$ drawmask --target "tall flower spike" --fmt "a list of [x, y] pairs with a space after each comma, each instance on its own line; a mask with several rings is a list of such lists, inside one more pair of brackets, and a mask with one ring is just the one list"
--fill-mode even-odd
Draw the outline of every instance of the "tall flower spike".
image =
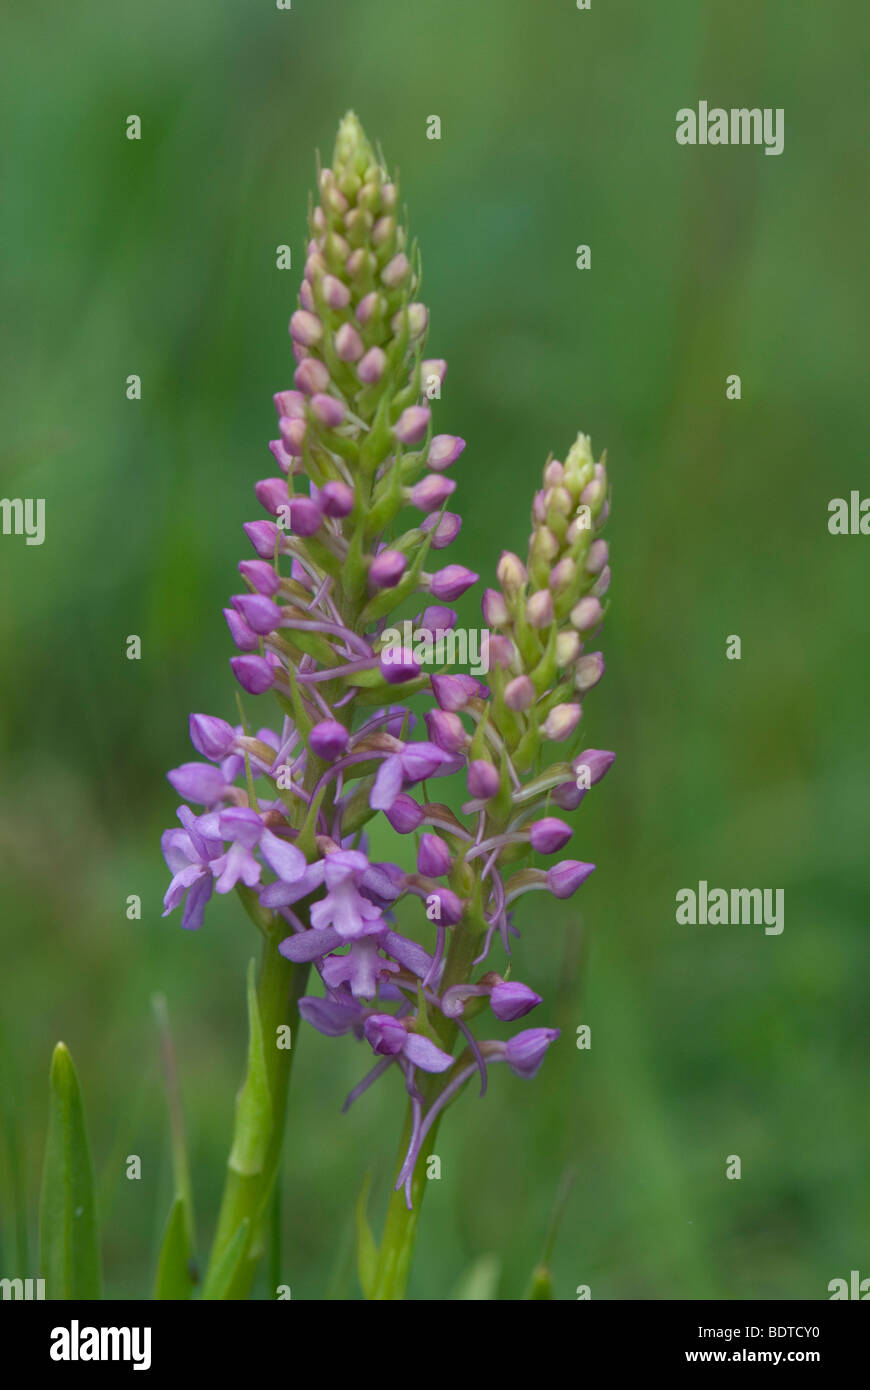
[[[448, 364], [424, 355], [430, 315], [418, 298], [420, 260], [399, 214], [399, 191], [351, 112], [341, 122], [331, 165], [320, 172], [299, 299], [288, 323], [295, 365], [292, 384], [275, 393], [279, 438], [271, 442], [267, 475], [253, 491], [268, 515], [244, 527], [255, 554], [238, 565], [246, 589], [224, 611], [237, 650], [229, 664], [245, 692], [277, 701], [279, 726], [252, 734], [215, 716], [193, 715], [190, 734], [199, 758], [169, 773], [174, 788], [198, 807], [179, 810], [183, 829], [166, 832], [163, 849], [173, 875], [165, 909], [183, 904], [183, 926], [199, 928], [211, 894], [235, 887], [267, 941], [260, 992], [264, 1031], [275, 1022], [274, 1001], [302, 992], [274, 982], [282, 970], [318, 970], [323, 993], [302, 997], [300, 1014], [328, 1036], [353, 1035], [370, 1054], [371, 1068], [348, 1097], [349, 1104], [383, 1074], [399, 1075], [409, 1095], [409, 1120], [391, 1212], [368, 1296], [399, 1297], [415, 1223], [405, 1215], [422, 1196], [421, 1148], [445, 1110], [475, 1074], [485, 1091], [489, 1064], [505, 1061], [518, 1077], [533, 1077], [558, 1033], [545, 1025], [502, 1039], [475, 1036], [480, 1023], [511, 1024], [544, 1003], [531, 986], [505, 980], [485, 963], [498, 942], [501, 969], [518, 932], [512, 905], [531, 890], [569, 897], [595, 868], [578, 858], [553, 861], [572, 837], [569, 814], [608, 770], [613, 755], [597, 749], [576, 755], [582, 698], [604, 674], [601, 653], [584, 649], [603, 618], [610, 573], [602, 529], [609, 509], [606, 471], [581, 434], [563, 462], [549, 460], [532, 507], [532, 531], [526, 560], [505, 551], [483, 599], [484, 621], [494, 629], [487, 685], [446, 662], [429, 669], [421, 637], [456, 656], [454, 601], [478, 581], [470, 569], [433, 558], [459, 534], [452, 469], [466, 446], [460, 437], [432, 431]], [[218, 1269], [243, 1219], [253, 1224], [263, 1192], [228, 1183], [212, 1262]], [[394, 833], [397, 857], [412, 863], [400, 838], [419, 831], [414, 870], [369, 858], [363, 831], [378, 816]], [[434, 799], [435, 780], [455, 781], [463, 814]], [[415, 614], [411, 646], [389, 623], [401, 604]], [[406, 700], [421, 691], [429, 701], [422, 738]], [[234, 1155], [250, 1140], [236, 1132]]]

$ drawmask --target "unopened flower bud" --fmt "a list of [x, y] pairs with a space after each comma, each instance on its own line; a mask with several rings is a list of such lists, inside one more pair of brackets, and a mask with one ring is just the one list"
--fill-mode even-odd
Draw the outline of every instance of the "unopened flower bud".
[[502, 594], [497, 590], [489, 588], [484, 591], [481, 603], [483, 617], [488, 626], [498, 628], [506, 625], [509, 621], [509, 613]]
[[449, 565], [431, 575], [429, 583], [429, 590], [435, 598], [449, 602], [458, 598], [478, 580], [479, 576], [462, 565]]
[[598, 598], [588, 594], [578, 602], [571, 611], [571, 622], [576, 629], [581, 632], [590, 631], [599, 624], [603, 616], [603, 610]]
[[504, 692], [504, 702], [507, 707], [515, 711], [523, 711], [528, 709], [534, 704], [536, 696], [535, 686], [528, 675], [523, 674], [515, 678], [506, 685]]
[[423, 810], [413, 798], [405, 793], [400, 793], [385, 812], [386, 817], [394, 830], [400, 834], [406, 834], [413, 833], [420, 825], [424, 818]]
[[594, 687], [602, 677], [605, 669], [604, 659], [602, 653], [597, 652], [582, 655], [577, 661], [575, 668], [575, 688], [582, 693]]
[[539, 1069], [549, 1047], [559, 1036], [560, 1030], [540, 1028], [526, 1030], [516, 1035], [505, 1044], [505, 1058], [514, 1073], [524, 1079], [532, 1079]]
[[452, 465], [459, 458], [466, 446], [466, 441], [460, 437], [447, 434], [440, 434], [433, 437], [430, 443], [427, 459], [428, 466], [435, 471], [441, 471]]
[[429, 407], [425, 406], [412, 406], [405, 409], [394, 427], [394, 433], [401, 443], [411, 445], [419, 443], [424, 437], [429, 426], [431, 414]]
[[545, 817], [533, 824], [530, 829], [530, 843], [535, 852], [547, 855], [555, 853], [562, 849], [572, 837], [572, 829], [567, 823], [556, 817]]
[[580, 720], [582, 712], [581, 706], [576, 703], [562, 703], [555, 706], [549, 713], [542, 726], [541, 731], [546, 739], [561, 742], [569, 738], [576, 728]]
[[551, 591], [556, 594], [560, 594], [571, 589], [576, 582], [577, 572], [577, 564], [571, 556], [564, 556], [552, 569], [548, 581]]
[[328, 273], [322, 278], [321, 289], [324, 300], [331, 309], [338, 310], [346, 308], [350, 301], [350, 290], [340, 279]]
[[499, 560], [496, 573], [500, 585], [505, 595], [512, 597], [524, 587], [528, 579], [527, 571], [517, 555], [508, 551], [503, 551]]
[[582, 643], [576, 631], [569, 629], [558, 633], [556, 640], [556, 654], [557, 664], [562, 668], [567, 668], [579, 655]]
[[300, 392], [310, 396], [328, 389], [330, 382], [329, 372], [325, 364], [315, 357], [308, 357], [296, 369], [294, 376], [294, 382]]
[[587, 749], [573, 760], [572, 766], [577, 783], [590, 787], [600, 782], [609, 770], [615, 759], [615, 754], [609, 750]]
[[441, 476], [436, 473], [430, 473], [423, 478], [410, 490], [409, 499], [413, 506], [426, 513], [438, 510], [450, 495], [455, 491], [456, 483], [451, 479]]
[[280, 549], [281, 532], [274, 522], [262, 521], [244, 523], [243, 528], [257, 554], [264, 559], [273, 559], [276, 548]]
[[295, 535], [305, 537], [314, 535], [321, 525], [322, 521], [322, 515], [316, 503], [310, 498], [302, 496], [297, 496], [290, 499], [289, 506], [289, 525], [288, 530]]
[[377, 291], [372, 291], [361, 299], [356, 309], [356, 316], [359, 323], [364, 326], [370, 321], [381, 308], [381, 297]]
[[402, 648], [398, 650], [392, 649], [381, 653], [379, 665], [381, 674], [386, 681], [391, 684], [401, 684], [413, 679], [420, 675], [421, 667], [419, 661], [408, 648]]
[[254, 590], [271, 598], [278, 590], [280, 586], [280, 578], [271, 564], [264, 560], [240, 561], [237, 567], [243, 576], [251, 585]]
[[250, 694], [260, 694], [271, 688], [275, 679], [275, 669], [270, 662], [260, 656], [250, 655], [244, 655], [230, 658], [230, 665], [237, 679], [243, 688]]
[[319, 342], [323, 335], [323, 326], [315, 313], [302, 309], [294, 312], [290, 320], [290, 333], [295, 343], [302, 346], [312, 346]]
[[354, 504], [354, 491], [347, 483], [339, 480], [327, 482], [320, 490], [319, 495], [320, 508], [325, 515], [336, 518], [343, 518], [352, 512]]
[[417, 858], [417, 868], [419, 873], [428, 877], [439, 878], [450, 872], [451, 858], [449, 849], [446, 843], [437, 835], [426, 833], [421, 838]]
[[406, 557], [396, 550], [384, 549], [376, 556], [369, 567], [368, 576], [371, 585], [378, 589], [391, 588], [398, 584], [404, 573], [407, 565]]
[[279, 423], [282, 442], [288, 453], [295, 457], [301, 455], [304, 442], [307, 431], [307, 421], [296, 417], [282, 417]]
[[432, 742], [445, 751], [453, 755], [463, 753], [468, 743], [469, 737], [458, 715], [441, 709], [427, 711], [425, 718], [427, 731]]
[[373, 347], [362, 357], [357, 366], [357, 375], [362, 382], [368, 385], [377, 383], [383, 375], [386, 365], [386, 355], [380, 347]]
[[584, 566], [587, 573], [593, 575], [599, 574], [606, 564], [608, 556], [608, 546], [606, 541], [600, 538], [593, 541], [589, 549]]
[[184, 799], [199, 804], [208, 806], [213, 805], [225, 795], [226, 784], [223, 774], [219, 769], [208, 764], [192, 762], [171, 770], [166, 776], [175, 790]]
[[311, 409], [318, 420], [327, 428], [333, 429], [339, 426], [344, 419], [345, 413], [344, 406], [337, 399], [330, 395], [319, 393], [313, 396], [311, 400]]
[[555, 897], [559, 899], [565, 899], [571, 896], [576, 890], [595, 869], [595, 864], [572, 860], [564, 860], [549, 869], [546, 874], [548, 887]]
[[516, 650], [511, 639], [504, 635], [496, 633], [491, 635], [489, 643], [490, 669], [494, 666], [507, 671], [513, 667], [516, 656]]
[[490, 995], [490, 1005], [493, 1013], [500, 1021], [513, 1021], [525, 1015], [542, 1002], [542, 998], [529, 987], [518, 981], [501, 981], [493, 986]]
[[259, 649], [259, 640], [256, 633], [251, 629], [242, 616], [233, 608], [226, 608], [222, 610], [235, 645], [241, 652], [251, 652]]
[[334, 346], [337, 357], [342, 361], [353, 362], [361, 358], [365, 350], [361, 337], [352, 324], [345, 322], [340, 326], [334, 337]]
[[269, 478], [258, 481], [255, 486], [255, 495], [263, 507], [273, 515], [277, 517], [281, 506], [286, 506], [288, 502], [288, 494], [286, 478]]
[[309, 736], [309, 745], [314, 754], [325, 761], [332, 762], [346, 751], [349, 739], [348, 731], [337, 720], [325, 719], [314, 725]]
[[552, 623], [554, 615], [552, 597], [550, 591], [545, 589], [533, 593], [528, 599], [526, 605], [526, 619], [530, 626], [537, 629], [548, 627]]
[[424, 304], [416, 302], [408, 305], [406, 310], [399, 310], [393, 317], [391, 321], [391, 328], [394, 334], [399, 334], [404, 326], [405, 314], [407, 314], [408, 332], [412, 341], [422, 336], [426, 331], [428, 324], [428, 310]]
[[430, 513], [421, 524], [422, 531], [431, 533], [430, 545], [433, 550], [440, 550], [445, 548], [453, 542], [461, 529], [462, 519], [458, 514], [447, 511], [442, 514]]
[[236, 737], [235, 730], [228, 722], [217, 717], [201, 714], [190, 714], [189, 729], [191, 741], [196, 751], [212, 761], [219, 761], [231, 753]]
[[384, 285], [389, 289], [395, 288], [403, 282], [408, 277], [411, 267], [407, 256], [404, 252], [400, 252], [389, 261], [381, 273], [381, 279]]
[[233, 606], [254, 633], [265, 635], [273, 631], [280, 625], [282, 614], [280, 606], [264, 595], [257, 593], [250, 593], [242, 595], [235, 595], [232, 599]]
[[476, 799], [489, 800], [498, 792], [500, 785], [500, 775], [494, 765], [484, 760], [473, 760], [468, 764], [467, 779], [468, 794]]
[[471, 698], [483, 695], [484, 688], [475, 678], [464, 674], [432, 675], [431, 680], [432, 690], [439, 707], [452, 713], [465, 708]]

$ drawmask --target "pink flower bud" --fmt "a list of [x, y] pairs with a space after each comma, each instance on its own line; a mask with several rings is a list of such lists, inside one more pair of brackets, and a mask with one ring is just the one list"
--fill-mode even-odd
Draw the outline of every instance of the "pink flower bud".
[[424, 437], [429, 426], [431, 414], [429, 406], [412, 406], [405, 409], [393, 429], [394, 433], [401, 443], [411, 445], [419, 443]]
[[269, 478], [259, 481], [255, 486], [255, 496], [262, 506], [274, 516], [279, 515], [279, 508], [288, 503], [288, 493], [286, 480], [282, 478]]
[[421, 530], [432, 534], [430, 544], [433, 550], [441, 550], [450, 545], [456, 538], [462, 526], [462, 520], [459, 515], [448, 511], [442, 514], [430, 513], [421, 524]]
[[320, 490], [319, 495], [320, 508], [324, 514], [331, 517], [340, 518], [347, 516], [352, 512], [354, 504], [354, 493], [352, 488], [343, 481], [337, 480], [326, 483]]
[[230, 665], [238, 681], [249, 694], [260, 694], [271, 688], [275, 679], [275, 669], [266, 659], [254, 655], [245, 655], [230, 658]]
[[407, 256], [404, 252], [400, 252], [389, 261], [381, 272], [381, 279], [385, 286], [390, 289], [396, 288], [408, 277], [411, 267]]
[[290, 499], [289, 508], [289, 525], [288, 530], [295, 535], [304, 537], [314, 535], [321, 525], [322, 521], [322, 515], [317, 505], [312, 499], [302, 496], [296, 496]]
[[374, 588], [381, 589], [391, 588], [398, 584], [404, 574], [407, 564], [406, 557], [397, 551], [387, 549], [381, 551], [374, 559], [369, 567], [368, 576], [369, 582]]
[[567, 844], [572, 835], [571, 827], [563, 821], [555, 817], [546, 817], [532, 824], [530, 831], [530, 843], [535, 852], [547, 855], [558, 852]]
[[344, 419], [345, 413], [344, 407], [340, 401], [329, 395], [318, 393], [311, 398], [311, 409], [318, 420], [327, 428], [333, 429], [339, 426]]
[[331, 274], [327, 274], [322, 278], [321, 289], [324, 300], [331, 309], [338, 310], [346, 308], [350, 301], [350, 290], [344, 283]]
[[357, 367], [357, 375], [362, 382], [368, 385], [377, 383], [383, 375], [387, 360], [384, 351], [379, 347], [372, 347], [360, 360]]
[[575, 688], [582, 693], [594, 687], [602, 677], [605, 669], [605, 663], [602, 653], [596, 652], [583, 655], [579, 658], [575, 667]]
[[272, 598], [280, 587], [280, 579], [272, 564], [264, 560], [240, 561], [238, 567], [240, 572], [256, 591]]
[[[305, 397], [300, 389], [275, 393], [273, 399], [279, 419], [283, 417], [291, 418], [304, 418], [305, 412]], [[316, 359], [306, 359], [312, 361]]]
[[251, 629], [242, 616], [233, 608], [226, 608], [222, 610], [235, 645], [241, 652], [249, 652], [259, 650], [259, 640], [256, 633]]
[[564, 860], [547, 870], [547, 883], [550, 890], [557, 899], [564, 899], [570, 897], [576, 890], [595, 869], [594, 864], [571, 860]]
[[456, 488], [456, 483], [451, 479], [440, 476], [436, 473], [431, 473], [427, 475], [410, 490], [409, 499], [413, 505], [422, 511], [428, 513], [439, 509]]
[[541, 729], [544, 738], [559, 742], [565, 741], [575, 730], [580, 720], [582, 712], [581, 705], [574, 703], [563, 703], [555, 706], [548, 715]]
[[490, 588], [485, 590], [482, 599], [481, 605], [484, 621], [491, 627], [501, 627], [509, 623], [509, 613], [503, 596], [499, 591]]
[[361, 299], [356, 310], [356, 316], [358, 321], [362, 326], [366, 325], [379, 310], [381, 306], [381, 297], [376, 291], [372, 291]]
[[500, 585], [504, 593], [509, 597], [513, 596], [524, 587], [528, 579], [527, 571], [517, 555], [508, 551], [503, 551], [499, 560], [496, 573]]
[[608, 557], [608, 546], [606, 541], [600, 538], [593, 541], [589, 549], [584, 566], [586, 572], [592, 575], [598, 575], [606, 564]]
[[308, 357], [297, 368], [294, 374], [294, 382], [299, 391], [309, 396], [319, 392], [326, 392], [330, 383], [330, 374], [324, 363], [313, 357]]
[[311, 346], [319, 342], [323, 334], [323, 327], [318, 317], [312, 312], [303, 309], [295, 311], [290, 320], [290, 333], [296, 344], [303, 346]]
[[242, 595], [235, 595], [232, 599], [233, 606], [254, 633], [265, 635], [273, 631], [280, 625], [282, 614], [280, 606], [264, 595], [255, 592]]
[[189, 729], [191, 741], [196, 751], [212, 761], [219, 761], [230, 753], [234, 745], [236, 737], [235, 730], [225, 720], [212, 716], [200, 714], [190, 714]]
[[460, 437], [446, 434], [441, 434], [433, 437], [430, 443], [427, 460], [428, 466], [435, 471], [441, 471], [452, 465], [459, 458], [466, 446], [466, 441]]
[[448, 753], [455, 755], [463, 752], [468, 744], [469, 737], [458, 715], [441, 709], [427, 711], [425, 718], [426, 727], [431, 741]]
[[282, 442], [285, 448], [290, 455], [297, 457], [301, 455], [307, 430], [307, 421], [296, 417], [282, 417], [279, 423]]
[[500, 785], [500, 776], [498, 770], [490, 763], [484, 760], [474, 760], [469, 763], [467, 775], [467, 784], [469, 795], [477, 799], [489, 800], [498, 792]]
[[325, 719], [314, 725], [309, 736], [309, 746], [316, 756], [326, 761], [332, 762], [347, 750], [349, 738], [348, 732], [337, 720]]
[[536, 696], [535, 688], [530, 678], [526, 675], [520, 675], [508, 683], [504, 691], [504, 702], [507, 707], [515, 711], [523, 711], [529, 708], [534, 704]]
[[501, 981], [494, 985], [490, 993], [490, 1006], [495, 1017], [502, 1021], [513, 1021], [527, 1014], [542, 1001], [541, 997], [525, 984], [517, 981]]
[[424, 833], [421, 838], [417, 858], [417, 868], [419, 873], [428, 877], [442, 877], [449, 872], [451, 864], [450, 852], [448, 846], [439, 836], [429, 833]]
[[479, 575], [460, 565], [450, 565], [430, 576], [429, 590], [436, 598], [450, 602], [459, 597], [478, 580]]
[[260, 521], [244, 523], [243, 528], [257, 554], [264, 559], [273, 559], [277, 547], [280, 551], [282, 538], [280, 530], [274, 522]]
[[393, 829], [400, 834], [409, 834], [416, 830], [424, 820], [424, 814], [420, 806], [412, 797], [405, 793], [400, 793], [385, 812], [388, 820]]
[[526, 619], [532, 628], [541, 629], [551, 625], [554, 615], [552, 597], [549, 590], [541, 590], [532, 594], [527, 601], [526, 608]]
[[592, 630], [601, 622], [603, 615], [602, 607], [598, 598], [588, 595], [578, 602], [571, 611], [571, 622], [577, 630], [583, 632]]
[[334, 338], [334, 346], [337, 357], [342, 361], [353, 362], [361, 358], [365, 350], [361, 337], [352, 324], [345, 322], [337, 331]]

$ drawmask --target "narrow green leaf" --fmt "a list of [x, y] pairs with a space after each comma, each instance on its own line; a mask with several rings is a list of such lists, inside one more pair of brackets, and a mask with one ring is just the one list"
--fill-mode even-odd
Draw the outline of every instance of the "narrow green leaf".
[[252, 957], [248, 967], [247, 986], [249, 1033], [248, 1065], [245, 1082], [237, 1101], [237, 1116], [236, 1135], [228, 1162], [230, 1167], [243, 1176], [253, 1176], [262, 1172], [265, 1164], [273, 1123], [273, 1112], [266, 1065], [264, 1041], [255, 981], [255, 963]]
[[366, 1300], [371, 1299], [376, 1279], [378, 1251], [367, 1218], [367, 1205], [371, 1179], [371, 1174], [367, 1173], [356, 1206], [357, 1264], [359, 1279]]
[[153, 1297], [157, 1300], [189, 1300], [196, 1284], [193, 1276], [195, 1268], [193, 1251], [188, 1238], [185, 1204], [181, 1197], [177, 1197], [172, 1206], [160, 1253]]
[[247, 1256], [250, 1220], [245, 1216], [207, 1280], [203, 1292], [203, 1300], [221, 1300], [227, 1297], [243, 1261]]
[[78, 1079], [71, 1056], [64, 1043], [58, 1043], [53, 1054], [50, 1077], [49, 1117], [40, 1202], [40, 1273], [45, 1280], [48, 1299], [100, 1299], [101, 1279], [95, 1195], [94, 1173]]

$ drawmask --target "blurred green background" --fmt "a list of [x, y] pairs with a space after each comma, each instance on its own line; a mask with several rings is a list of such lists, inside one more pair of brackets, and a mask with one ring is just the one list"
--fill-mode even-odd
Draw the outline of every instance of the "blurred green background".
[[[549, 449], [561, 457], [580, 427], [609, 452], [614, 599], [603, 636], [608, 675], [585, 702], [586, 743], [617, 750], [615, 770], [579, 811], [575, 852], [599, 870], [569, 904], [526, 898], [514, 971], [546, 995], [542, 1021], [564, 1031], [534, 1084], [496, 1070], [485, 1102], [465, 1093], [438, 1135], [444, 1177], [427, 1191], [411, 1297], [450, 1298], [479, 1256], [498, 1254], [500, 1297], [522, 1295], [565, 1173], [575, 1172], [552, 1261], [557, 1298], [590, 1284], [593, 1298], [826, 1298], [829, 1279], [870, 1267], [867, 820], [868, 538], [828, 535], [828, 500], [870, 485], [866, 461], [870, 191], [866, 182], [868, 21], [859, 5], [788, 0], [633, 0], [577, 12], [573, 0], [295, 0], [289, 13], [266, 0], [92, 0], [84, 7], [34, 0], [4, 14], [2, 72], [2, 495], [47, 498], [46, 544], [0, 536], [3, 1135], [0, 1163], [0, 1273], [35, 1274], [34, 1229], [52, 1043], [63, 1037], [80, 1068], [100, 1183], [108, 1294], [146, 1297], [170, 1196], [168, 1133], [149, 996], [166, 992], [179, 1054], [201, 1243], [211, 1234], [244, 1052], [243, 977], [255, 934], [233, 898], [214, 903], [198, 936], [160, 917], [167, 877], [157, 843], [177, 804], [163, 772], [189, 757], [187, 711], [236, 714], [223, 607], [248, 548], [240, 524], [260, 514], [251, 485], [271, 468], [272, 392], [292, 384], [289, 338], [317, 147], [328, 159], [338, 118], [353, 106], [399, 176], [423, 257], [430, 353], [451, 363], [435, 426], [467, 437], [456, 497], [466, 523], [450, 557], [490, 576], [503, 546], [525, 551], [531, 495]], [[367, 1066], [361, 1047], [301, 1032], [284, 1168], [284, 1277], [296, 1298], [355, 1297], [351, 1211], [367, 1166], [384, 1201], [404, 1103], [395, 1077], [341, 1117], [340, 1102]], [[698, 103], [785, 108], [785, 150], [678, 147], [674, 113]], [[677, 926], [673, 895], [703, 878], [713, 886], [785, 888], [785, 929]], [[275, 246], [292, 245], [294, 270], [275, 269]], [[142, 375], [143, 401], [125, 400], [127, 374]], [[124, 1156], [142, 1156], [143, 1180], [126, 1181]], [[725, 400], [725, 377], [742, 375], [742, 401]], [[129, 633], [143, 637], [142, 661], [124, 659]], [[124, 139], [128, 114], [142, 117], [142, 142]], [[129, 893], [142, 895], [142, 921], [124, 917]], [[592, 246], [592, 270], [575, 269], [577, 244]], [[581, 1023], [592, 1026], [591, 1052], [572, 1046]], [[442, 141], [425, 139], [427, 115], [442, 117]], [[725, 660], [728, 635], [742, 637], [742, 661]], [[743, 1179], [725, 1180], [729, 1154], [741, 1155]]]

